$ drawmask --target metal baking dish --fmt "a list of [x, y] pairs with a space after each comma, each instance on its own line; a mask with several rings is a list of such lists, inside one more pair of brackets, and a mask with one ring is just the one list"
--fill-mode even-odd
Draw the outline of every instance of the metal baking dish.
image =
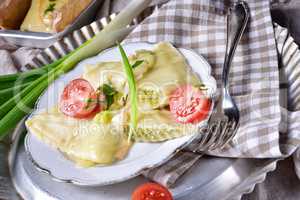
[[[51, 63], [57, 60], [65, 55], [69, 53], [81, 45], [86, 41], [91, 38], [103, 29], [118, 13], [112, 13], [111, 15], [101, 18], [95, 21], [90, 24], [84, 26], [79, 29], [71, 31], [69, 30], [68, 34], [60, 38], [56, 37], [56, 41], [52, 41], [52, 43], [40, 53], [37, 55], [29, 62], [24, 66], [29, 69], [43, 66], [43, 65]], [[159, 9], [157, 8], [163, 4], [158, 5], [149, 7], [142, 12], [141, 15], [133, 20], [129, 29], [140, 23], [143, 19], [151, 14], [154, 10]], [[31, 40], [37, 41], [36, 36]]]
[[[256, 184], [264, 181], [267, 173], [276, 169], [277, 159], [244, 159], [240, 158], [236, 159], [230, 158], [206, 157], [202, 157], [192, 169], [185, 174], [171, 191], [175, 200], [240, 200], [242, 195], [248, 193], [252, 192]], [[12, 149], [10, 149], [9, 166], [11, 174], [11, 179], [5, 179], [1, 182], [0, 187], [6, 193], [0, 194], [0, 199], [21, 200], [17, 193], [25, 200], [80, 200], [84, 199], [93, 200], [121, 200], [130, 199], [132, 191], [139, 185], [148, 181], [144, 177], [140, 176], [125, 182], [108, 186], [96, 187], [81, 187], [66, 183], [54, 181], [46, 174], [40, 173], [33, 165], [31, 161], [26, 154], [23, 144], [18, 145], [18, 138], [21, 136], [16, 132], [23, 132], [24, 126], [23, 121], [16, 129], [14, 134], [15, 138]], [[4, 159], [3, 152], [4, 147], [0, 146], [0, 158]], [[4, 167], [0, 167], [0, 170], [4, 171]], [[18, 153], [12, 153], [14, 151]]]
[[37, 32], [26, 32], [15, 30], [0, 30], [0, 37], [2, 37], [8, 42], [15, 45], [33, 47], [40, 48], [44, 48], [48, 47], [55, 42], [62, 38], [66, 35], [81, 27], [90, 23], [95, 19], [96, 13], [99, 7], [103, 1], [101, 0], [93, 0], [89, 6], [78, 16], [72, 24], [66, 27], [64, 31], [57, 33], [54, 34]]

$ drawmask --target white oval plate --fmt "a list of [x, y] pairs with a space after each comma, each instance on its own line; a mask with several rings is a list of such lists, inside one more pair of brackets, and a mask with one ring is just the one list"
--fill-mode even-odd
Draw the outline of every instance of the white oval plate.
[[[175, 139], [159, 143], [137, 143], [133, 145], [127, 157], [123, 160], [108, 166], [97, 166], [89, 168], [82, 168], [76, 167], [74, 163], [68, 160], [57, 150], [49, 146], [38, 139], [33, 134], [29, 133], [26, 137], [25, 142], [26, 151], [33, 163], [39, 170], [52, 176], [55, 180], [72, 183], [77, 185], [92, 186], [108, 185], [124, 181], [141, 174], [143, 170], [157, 166], [167, 160], [178, 150], [191, 142], [196, 134]], [[94, 64], [105, 61], [116, 61], [121, 59], [118, 48], [114, 47], [107, 50], [94, 57], [85, 60], [79, 63], [76, 68], [58, 79], [50, 86], [40, 98], [32, 115], [51, 107], [57, 104], [59, 97], [65, 85], [70, 81], [83, 75], [83, 67], [87, 64]], [[216, 81], [211, 75], [211, 67], [203, 57], [190, 50], [179, 48], [179, 51], [183, 54], [193, 71], [195, 71], [204, 84], [208, 87], [208, 93], [212, 98], [216, 93]], [[128, 55], [133, 54], [136, 50], [143, 49], [153, 49], [154, 44], [139, 42], [137, 43], [129, 43], [122, 45]], [[203, 125], [207, 122], [205, 121], [201, 123]]]

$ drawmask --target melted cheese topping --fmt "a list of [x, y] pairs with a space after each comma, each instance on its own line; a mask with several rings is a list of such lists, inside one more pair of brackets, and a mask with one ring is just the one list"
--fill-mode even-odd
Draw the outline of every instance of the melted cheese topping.
[[30, 130], [34, 134], [40, 139], [63, 152], [67, 157], [74, 161], [79, 165], [84, 166], [89, 166], [95, 164], [109, 164], [124, 157], [128, 152], [130, 145], [127, 141], [127, 139], [122, 128], [113, 124], [108, 125], [104, 125], [97, 123], [92, 120], [84, 120], [67, 117], [58, 111], [50, 111], [34, 115], [32, 118], [26, 121], [26, 125]]

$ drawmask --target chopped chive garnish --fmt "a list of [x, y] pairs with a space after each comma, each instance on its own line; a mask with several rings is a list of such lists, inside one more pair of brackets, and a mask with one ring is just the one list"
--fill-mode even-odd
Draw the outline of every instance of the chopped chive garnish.
[[137, 67], [143, 63], [145, 61], [141, 60], [137, 60], [132, 66], [133, 69]]

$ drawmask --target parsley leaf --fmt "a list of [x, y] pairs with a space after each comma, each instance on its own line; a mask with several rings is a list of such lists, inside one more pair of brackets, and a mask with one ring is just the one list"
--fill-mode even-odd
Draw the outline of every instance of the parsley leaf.
[[107, 109], [109, 109], [109, 108], [114, 102], [114, 97], [112, 96], [106, 96]]
[[103, 84], [102, 89], [103, 93], [108, 96], [111, 96], [117, 93], [117, 92], [111, 85], [107, 84]]
[[84, 99], [84, 100], [86, 104], [86, 107], [85, 105], [84, 109], [88, 109], [91, 105], [91, 103], [97, 102], [97, 99], [87, 98], [88, 99]]
[[53, 12], [55, 8], [56, 4], [57, 3], [50, 3], [46, 9], [45, 8], [44, 15], [45, 15], [49, 12]]
[[145, 61], [143, 60], [137, 60], [132, 66], [133, 69], [137, 67]]
[[107, 109], [109, 109], [109, 108], [114, 102], [114, 94], [115, 96], [118, 92], [110, 85], [108, 84], [104, 84], [97, 89], [102, 92], [105, 96]]

